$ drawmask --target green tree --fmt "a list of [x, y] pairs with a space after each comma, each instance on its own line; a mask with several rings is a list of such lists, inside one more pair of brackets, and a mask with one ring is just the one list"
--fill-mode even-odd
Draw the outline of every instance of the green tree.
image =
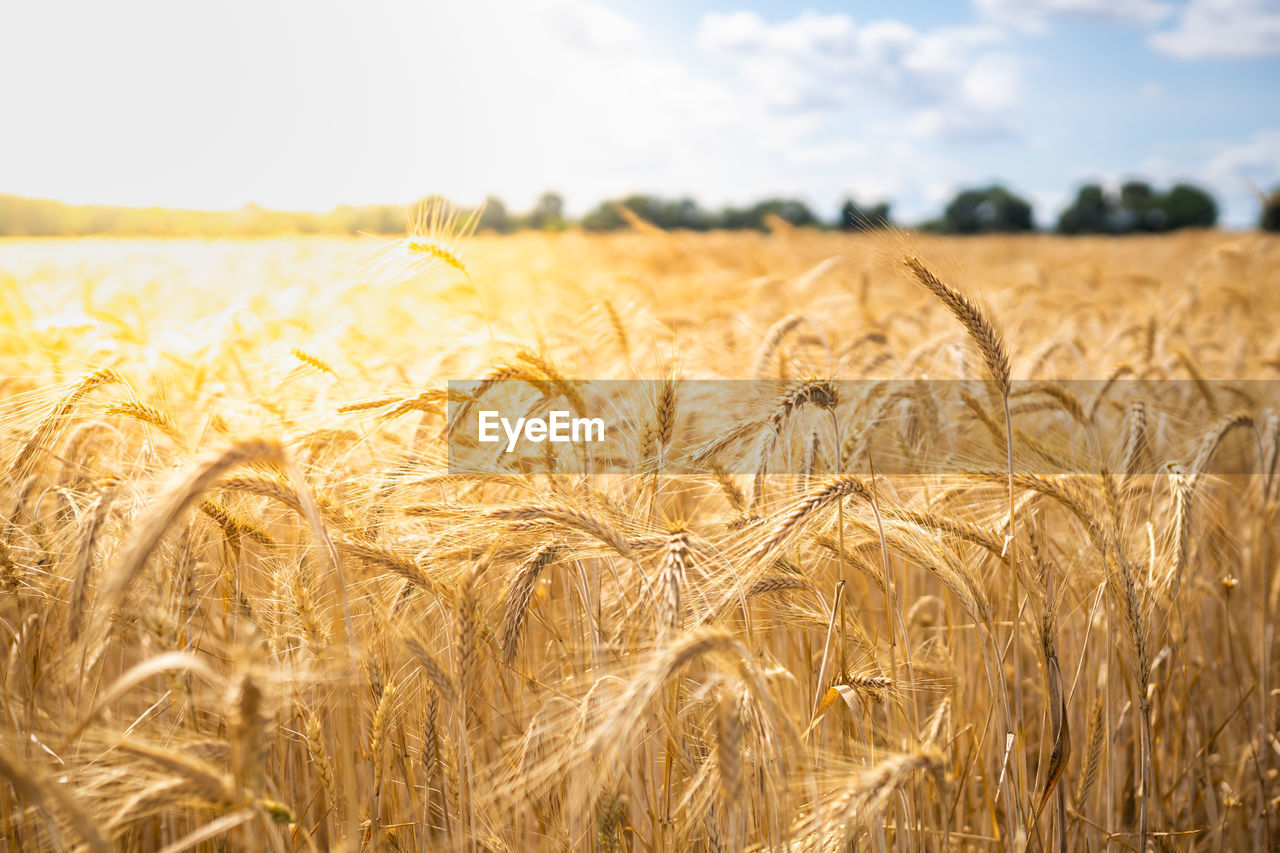
[[689, 230], [706, 230], [710, 224], [710, 217], [690, 198], [668, 199], [642, 194], [634, 194], [623, 199], [620, 204], [644, 220], [664, 230], [684, 229]]
[[752, 209], [753, 216], [763, 227], [766, 215], [773, 214], [794, 226], [804, 226], [816, 224], [818, 220], [807, 205], [801, 201], [793, 199], [767, 199], [756, 204]]
[[612, 201], [604, 201], [583, 216], [581, 223], [584, 230], [594, 232], [604, 232], [625, 229], [628, 224], [620, 211], [618, 202]]
[[1262, 213], [1259, 226], [1265, 231], [1274, 232], [1280, 231], [1280, 187], [1277, 187], [1271, 194], [1263, 199]]
[[1156, 232], [1188, 227], [1211, 227], [1216, 223], [1218, 212], [1216, 201], [1207, 191], [1189, 184], [1176, 184], [1166, 192], [1157, 192], [1145, 181], [1131, 180], [1122, 185], [1117, 196], [1108, 194], [1097, 184], [1089, 184], [1080, 189], [1075, 200], [1058, 218], [1058, 231], [1069, 234], [1092, 233], [1125, 234], [1135, 232]]
[[1210, 228], [1216, 224], [1218, 213], [1217, 203], [1209, 193], [1202, 189], [1193, 185], [1181, 183], [1173, 186], [1169, 191], [1158, 198], [1155, 206], [1164, 214], [1166, 227], [1171, 230], [1188, 227]]
[[716, 226], [731, 230], [744, 229], [767, 230], [766, 219], [770, 214], [777, 216], [791, 225], [804, 226], [817, 224], [818, 220], [805, 203], [796, 199], [773, 198], [763, 200], [746, 209], [729, 207], [723, 210], [716, 219]]
[[562, 230], [566, 225], [563, 209], [563, 198], [556, 192], [545, 192], [539, 198], [525, 220], [528, 227], [540, 230]]
[[992, 185], [984, 188], [964, 190], [956, 196], [944, 211], [944, 228], [947, 232], [961, 234], [1028, 231], [1034, 228], [1031, 204], [999, 185]]
[[488, 196], [485, 200], [477, 225], [477, 231], [489, 231], [500, 234], [506, 234], [514, 230], [516, 223], [509, 214], [503, 201], [495, 196]]
[[628, 204], [631, 209], [664, 229], [680, 229], [700, 231], [710, 229], [713, 218], [691, 198], [685, 197], [677, 199], [664, 201], [651, 198], [649, 205], [644, 208], [638, 208]]
[[1079, 189], [1075, 200], [1059, 216], [1057, 228], [1059, 232], [1069, 234], [1092, 233], [1104, 233], [1110, 230], [1114, 207], [1099, 184], [1087, 184]]
[[1147, 182], [1132, 180], [1121, 185], [1119, 204], [1112, 230], [1119, 232], [1138, 231], [1147, 231], [1152, 232], [1165, 230], [1167, 226], [1167, 219], [1164, 211], [1159, 208], [1160, 198]]
[[706, 230], [713, 225], [713, 218], [691, 198], [668, 199], [644, 194], [634, 194], [623, 199], [605, 201], [587, 213], [580, 222], [584, 229], [590, 231], [608, 231], [626, 228], [630, 226], [623, 212], [624, 208], [649, 223], [664, 230]]
[[890, 206], [886, 203], [880, 203], [867, 207], [859, 206], [853, 198], [848, 198], [841, 207], [837, 227], [845, 231], [863, 231], [887, 227], [891, 224], [890, 215]]

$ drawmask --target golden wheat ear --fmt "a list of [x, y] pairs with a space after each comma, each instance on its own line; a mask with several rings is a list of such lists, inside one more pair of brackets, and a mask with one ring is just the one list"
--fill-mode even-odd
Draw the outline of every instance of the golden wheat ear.
[[373, 282], [377, 286], [388, 287], [404, 282], [436, 266], [445, 266], [463, 274], [471, 282], [471, 274], [461, 254], [462, 243], [474, 232], [483, 207], [466, 212], [439, 197], [433, 197], [418, 204], [410, 214], [407, 235], [386, 245], [375, 257], [369, 267]]
[[1001, 333], [976, 303], [944, 282], [916, 256], [907, 256], [903, 262], [919, 283], [937, 298], [965, 328], [979, 350], [993, 378], [999, 385], [1003, 394], [1008, 395], [1010, 388], [1010, 360]]

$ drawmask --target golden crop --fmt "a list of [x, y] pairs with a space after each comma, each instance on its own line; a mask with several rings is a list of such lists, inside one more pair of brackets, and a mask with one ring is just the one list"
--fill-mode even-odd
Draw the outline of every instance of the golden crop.
[[[1277, 481], [1280, 414], [1232, 381], [1279, 378], [1280, 240], [1212, 232], [1122, 239], [853, 237], [780, 227], [772, 234], [667, 234], [650, 227], [608, 236], [523, 234], [438, 244], [420, 270], [413, 239], [381, 252], [353, 239], [0, 241], [0, 838], [7, 849], [484, 850], [997, 849], [1265, 849], [1280, 844]], [[658, 379], [651, 406], [627, 440], [636, 473], [600, 476], [533, 468], [482, 475], [450, 473], [444, 449], [448, 379], [515, 380], [571, 408], [576, 379]], [[799, 477], [727, 470], [707, 448], [705, 473], [669, 477], [654, 466], [694, 410], [673, 379], [766, 378], [800, 382], [765, 417], [769, 448], [801, 460]], [[927, 400], [841, 400], [838, 379], [994, 378], [994, 396], [972, 400], [955, 473], [925, 477], [842, 470], [872, 452], [911, 456], [931, 437]], [[1089, 457], [1069, 476], [1033, 467], [1057, 458], [1060, 430], [1086, 431], [1110, 410], [1124, 416], [1123, 455]], [[1068, 379], [1185, 380], [1187, 394], [1083, 399]], [[1161, 424], [1204, 437], [1159, 474], [1138, 472], [1144, 448], [1159, 447]], [[825, 447], [828, 422], [847, 443]], [[811, 408], [813, 432], [791, 428]]]

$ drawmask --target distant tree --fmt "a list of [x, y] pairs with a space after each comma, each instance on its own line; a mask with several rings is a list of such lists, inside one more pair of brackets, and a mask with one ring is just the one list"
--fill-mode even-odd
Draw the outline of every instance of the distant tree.
[[365, 217], [369, 223], [367, 230], [380, 234], [396, 234], [401, 233], [406, 229], [406, 224], [403, 211], [395, 206], [391, 205], [377, 205], [369, 208], [363, 208]]
[[767, 215], [774, 214], [793, 226], [806, 226], [818, 223], [817, 218], [806, 204], [798, 200], [792, 199], [767, 199], [756, 204], [752, 209], [753, 218], [760, 223], [759, 227], [763, 227]]
[[1217, 203], [1209, 193], [1198, 187], [1188, 184], [1181, 183], [1173, 186], [1169, 191], [1158, 198], [1155, 206], [1164, 214], [1166, 227], [1171, 230], [1187, 227], [1209, 228], [1216, 224], [1218, 213]]
[[563, 198], [556, 192], [546, 192], [540, 196], [526, 219], [528, 227], [541, 230], [562, 230], [566, 224], [563, 209]]
[[627, 228], [627, 222], [619, 208], [619, 203], [612, 201], [605, 201], [596, 206], [582, 217], [581, 224], [584, 230], [594, 232], [601, 232], [619, 230]]
[[767, 230], [766, 220], [769, 215], [775, 215], [793, 226], [805, 226], [817, 224], [818, 220], [806, 204], [798, 200], [781, 198], [764, 199], [747, 209], [729, 207], [723, 210], [716, 219], [716, 226], [730, 230], [745, 229]]
[[1157, 192], [1145, 181], [1131, 180], [1121, 185], [1118, 196], [1105, 193], [1099, 184], [1090, 184], [1080, 188], [1075, 200], [1058, 218], [1058, 231], [1069, 234], [1094, 233], [1126, 234], [1136, 232], [1156, 232], [1188, 227], [1212, 227], [1217, 221], [1217, 204], [1211, 195], [1202, 189], [1188, 184], [1177, 184], [1165, 193]]
[[8, 195], [0, 195], [0, 236], [48, 236], [71, 232], [66, 228], [69, 210], [68, 206], [59, 202]]
[[944, 225], [946, 232], [962, 234], [1029, 231], [1033, 229], [1032, 208], [1028, 202], [998, 185], [993, 185], [985, 188], [964, 190], [957, 195], [944, 211]]
[[1161, 231], [1167, 229], [1167, 219], [1164, 211], [1159, 208], [1160, 198], [1148, 183], [1143, 181], [1131, 180], [1121, 185], [1118, 209], [1115, 212], [1111, 230], [1120, 233], [1132, 231]]
[[516, 224], [508, 212], [502, 200], [494, 196], [488, 196], [485, 200], [484, 205], [477, 223], [477, 231], [489, 231], [500, 234], [506, 234], [514, 230]]
[[633, 196], [624, 201], [625, 205], [639, 216], [666, 230], [707, 230], [712, 224], [712, 217], [691, 198], [686, 197], [670, 200], [664, 200], [646, 196]]
[[750, 210], [730, 206], [722, 209], [714, 216], [715, 227], [728, 230], [734, 230], [752, 228], [758, 228], [763, 230], [763, 224], [753, 222]]
[[634, 194], [623, 199], [605, 201], [587, 213], [580, 222], [584, 229], [590, 231], [606, 231], [622, 229], [631, 226], [622, 209], [629, 211], [644, 221], [664, 230], [706, 230], [714, 224], [712, 216], [704, 210], [691, 198], [668, 199], [642, 194]]
[[617, 203], [647, 222], [665, 230], [685, 229], [690, 230], [704, 230], [710, 226], [710, 217], [690, 198], [668, 199], [642, 194], [633, 194]]
[[713, 218], [711, 214], [691, 198], [683, 198], [676, 202], [676, 213], [685, 227], [691, 230], [704, 231], [710, 229], [713, 225]]
[[1073, 203], [1059, 215], [1057, 231], [1068, 234], [1093, 233], [1104, 233], [1109, 231], [1113, 215], [1113, 206], [1099, 184], [1089, 184], [1080, 188]]
[[841, 207], [840, 215], [837, 227], [845, 231], [862, 231], [886, 227], [890, 224], [890, 206], [886, 203], [880, 203], [866, 207], [859, 206], [854, 199], [848, 198]]
[[672, 203], [652, 195], [642, 194], [634, 194], [613, 203], [615, 211], [625, 224], [628, 220], [622, 213], [624, 208], [636, 217], [654, 226], [664, 229], [678, 227], [676, 221], [677, 217], [672, 213]]
[[1280, 231], [1280, 187], [1277, 187], [1271, 194], [1263, 199], [1263, 208], [1259, 226], [1265, 231], [1274, 232]]

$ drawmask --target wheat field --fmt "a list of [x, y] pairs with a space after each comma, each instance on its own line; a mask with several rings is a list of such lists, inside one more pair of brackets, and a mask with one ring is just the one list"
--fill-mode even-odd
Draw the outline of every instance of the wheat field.
[[[1279, 413], [1241, 383], [1280, 375], [1280, 240], [1212, 231], [1140, 238], [853, 236], [780, 227], [768, 234], [666, 234], [636, 222], [630, 233], [478, 236], [456, 246], [316, 238], [249, 241], [0, 241], [0, 690], [0, 840], [17, 850], [1251, 850], [1280, 846], [1280, 671], [1276, 666]], [[630, 475], [533, 468], [483, 475], [451, 471], [444, 442], [450, 379], [521, 382], [548, 400], [573, 396], [574, 379], [657, 379], [660, 391], [629, 433]], [[644, 465], [692, 413], [676, 379], [770, 379], [788, 383], [766, 428], [804, 461], [798, 477], [722, 469], [667, 475]], [[906, 396], [890, 406], [839, 397], [842, 379], [990, 379], [963, 426], [975, 459], [932, 477], [848, 469], [869, 452], [910, 456], [930, 437], [927, 401]], [[1061, 429], [1085, 431], [1113, 413], [1125, 453], [1076, 458], [1069, 474], [1048, 470]], [[844, 436], [866, 435], [894, 411], [916, 423], [851, 449], [788, 425], [809, 407]], [[1198, 437], [1186, 455], [1137, 462], [1163, 423]], [[1135, 400], [1110, 391], [1119, 377], [1175, 387]], [[1100, 380], [1090, 400], [1073, 381]]]

